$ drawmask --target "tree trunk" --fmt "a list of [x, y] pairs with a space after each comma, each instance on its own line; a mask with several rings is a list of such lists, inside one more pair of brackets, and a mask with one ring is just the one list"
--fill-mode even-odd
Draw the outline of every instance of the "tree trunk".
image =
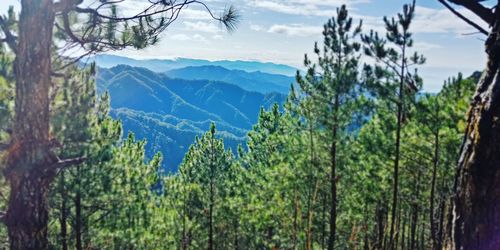
[[432, 174], [431, 187], [429, 215], [430, 230], [431, 234], [432, 248], [435, 250], [439, 250], [437, 241], [436, 222], [434, 217], [434, 213], [435, 207], [434, 209], [435, 199], [436, 180], [437, 178], [437, 171], [439, 160], [439, 130], [438, 128], [434, 135], [434, 148], [433, 167]]
[[427, 249], [425, 245], [426, 241], [425, 240], [425, 228], [424, 224], [421, 224], [420, 229], [420, 242], [419, 240], [420, 244], [419, 245], [421, 250], [423, 250]]
[[75, 237], [76, 239], [75, 244], [75, 248], [78, 250], [82, 250], [83, 248], [82, 236], [83, 230], [82, 204], [81, 203], [81, 185], [80, 168], [81, 167], [77, 166], [76, 171], [77, 171], [76, 178], [76, 194], [74, 202], [75, 202]]
[[235, 225], [234, 227], [235, 233], [234, 231], [235, 236], [234, 241], [234, 248], [235, 250], [239, 250], [240, 249], [239, 234], [239, 220], [237, 216], [234, 220]]
[[384, 237], [385, 225], [385, 219], [386, 211], [385, 206], [381, 203], [379, 202], [376, 207], [376, 221], [377, 221], [376, 225], [377, 241], [375, 245], [375, 249], [384, 249], [384, 241], [385, 235]]
[[418, 213], [418, 209], [416, 204], [414, 204], [412, 210], [411, 226], [410, 239], [410, 249], [415, 249], [417, 234]]
[[65, 177], [64, 172], [61, 172], [60, 177], [60, 183], [59, 183], [61, 190], [60, 189], [61, 195], [61, 207], [60, 224], [61, 230], [60, 234], [61, 240], [61, 246], [62, 250], [68, 250], [68, 242], [67, 225], [67, 221], [68, 217], [67, 212], [67, 196], [64, 183], [65, 183]]
[[336, 172], [337, 158], [337, 146], [338, 114], [340, 103], [338, 93], [335, 97], [334, 110], [334, 121], [332, 134], [331, 155], [331, 175], [330, 179], [332, 202], [330, 213], [330, 236], [328, 246], [328, 250], [333, 250], [334, 248], [336, 233], [337, 201], [337, 188], [336, 184], [337, 180]]
[[293, 250], [297, 249], [297, 243], [298, 235], [297, 237], [298, 231], [298, 225], [299, 207], [299, 199], [298, 195], [297, 188], [295, 188], [294, 201], [294, 213], [292, 237], [292, 248]]
[[368, 225], [366, 223], [364, 226], [364, 245], [363, 250], [368, 250], [370, 249], [370, 245], [368, 229]]
[[[306, 250], [310, 250], [312, 246], [312, 239], [313, 235], [312, 228], [314, 212], [314, 205], [316, 201], [316, 198], [319, 187], [319, 181], [316, 177], [315, 171], [318, 166], [316, 166], [316, 157], [314, 153], [315, 146], [314, 141], [314, 127], [311, 121], [309, 124], [310, 148], [310, 171], [313, 173], [309, 173], [309, 183], [314, 184], [311, 189], [313, 191], [309, 195], [308, 199], [307, 210], [307, 214], [306, 237]], [[309, 114], [311, 117], [310, 111]]]
[[48, 178], [38, 171], [33, 170], [25, 172], [19, 183], [14, 182], [11, 186], [11, 190], [6, 221], [8, 229], [9, 240], [11, 249], [48, 249], [47, 231], [48, 219], [48, 205], [47, 196], [49, 183], [44, 180]]
[[215, 193], [214, 186], [215, 185], [212, 180], [210, 186], [210, 191], [209, 218], [209, 233], [208, 250], [213, 250], [214, 248], [213, 244], [214, 246], [213, 233], [214, 235], [213, 229], [214, 225], [213, 224], [213, 220], [214, 200], [214, 195], [215, 197], [214, 191]]
[[187, 204], [186, 206], [187, 201], [186, 194], [187, 196], [187, 191], [184, 191], [184, 200], [182, 218], [182, 228], [181, 245], [181, 249], [183, 250], [187, 250], [187, 245], [186, 228], [186, 220], [187, 214], [186, 216]]
[[[399, 87], [399, 93], [397, 105], [397, 126], [395, 148], [395, 154], [393, 174], [393, 196], [392, 200], [391, 221], [390, 231], [389, 238], [389, 248], [393, 250], [395, 246], [394, 243], [395, 231], [395, 225], [396, 213], [398, 205], [398, 190], [400, 154], [401, 138], [401, 132], [403, 119], [404, 107], [404, 84], [405, 66], [404, 68], [406, 58], [405, 49], [403, 46], [401, 69]], [[406, 44], [406, 38], [403, 43]]]
[[325, 249], [326, 243], [326, 225], [327, 219], [326, 215], [327, 215], [326, 211], [327, 205], [327, 193], [325, 192], [323, 192], [322, 205], [322, 212], [321, 229], [322, 233], [321, 234], [321, 249]]
[[51, 58], [52, 32], [54, 20], [53, 0], [21, 0], [21, 12], [18, 27], [18, 40], [14, 70], [16, 78], [16, 88], [15, 115], [11, 146], [7, 160], [5, 175], [10, 185], [10, 194], [5, 223], [7, 227], [11, 249], [47, 249], [48, 204], [47, 197], [49, 186], [56, 174], [54, 167], [57, 159], [50, 154], [49, 119], [49, 89], [51, 85]]
[[394, 248], [397, 249], [399, 241], [399, 236], [401, 221], [401, 206], [398, 210], [398, 212], [396, 222], [396, 235], [394, 241]]
[[320, 184], [319, 180], [316, 180], [315, 187], [313, 192], [312, 199], [310, 202], [308, 210], [307, 226], [306, 239], [306, 250], [310, 250], [312, 249], [313, 235], [313, 230], [312, 230], [314, 215], [314, 207], [319, 189], [319, 184]]
[[418, 235], [417, 234], [417, 227], [419, 224], [419, 220], [418, 222], [419, 216], [419, 209], [420, 211], [419, 205], [419, 201], [418, 201], [420, 194], [419, 189], [420, 191], [420, 184], [421, 172], [419, 172], [414, 186], [415, 193], [414, 200], [412, 205], [411, 232], [410, 245], [410, 249], [413, 249], [418, 248], [417, 239]]
[[405, 231], [406, 227], [406, 222], [407, 222], [405, 214], [407, 213], [403, 212], [402, 216], [404, 216], [400, 219], [404, 222], [403, 223], [402, 227], [401, 232], [402, 230], [401, 235], [401, 249], [404, 249], [405, 247], [405, 243], [406, 229]]
[[469, 112], [468, 124], [458, 166], [458, 173], [454, 201], [452, 243], [448, 245], [448, 249], [500, 249], [500, 243], [500, 118], [500, 72], [499, 68], [500, 60], [500, 10], [498, 6], [495, 11], [495, 21], [493, 29], [486, 42], [486, 50], [488, 57], [487, 67], [480, 81]]
[[437, 236], [436, 249], [437, 250], [441, 250], [443, 246], [443, 241], [444, 225], [445, 213], [446, 203], [446, 199], [443, 194], [440, 201], [439, 210], [439, 220]]
[[214, 135], [212, 134], [210, 145], [211, 149], [210, 168], [210, 188], [209, 193], [210, 191], [209, 198], [209, 229], [208, 250], [213, 250], [215, 249], [214, 244], [214, 214], [215, 198], [216, 186], [215, 188], [216, 183], [215, 168], [216, 160], [214, 154], [215, 154], [215, 150], [214, 146], [215, 144], [214, 139]]

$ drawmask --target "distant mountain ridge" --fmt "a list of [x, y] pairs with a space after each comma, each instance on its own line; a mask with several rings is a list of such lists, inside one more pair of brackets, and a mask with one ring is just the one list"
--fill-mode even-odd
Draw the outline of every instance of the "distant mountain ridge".
[[204, 65], [206, 66], [189, 66], [184, 68], [176, 69], [165, 72], [168, 77], [190, 80], [207, 80], [227, 82], [238, 86], [249, 91], [256, 91], [262, 93], [266, 93], [277, 92], [285, 94], [289, 92], [291, 84], [296, 80], [292, 77], [283, 75], [266, 73], [258, 71], [254, 72], [249, 72], [241, 70], [230, 70], [220, 66]]
[[97, 55], [89, 61], [95, 61], [99, 67], [110, 68], [120, 65], [126, 65], [146, 68], [155, 72], [163, 73], [171, 70], [194, 66], [219, 66], [231, 70], [240, 70], [248, 72], [260, 72], [272, 74], [279, 74], [287, 76], [294, 76], [297, 70], [296, 68], [287, 65], [270, 63], [268, 62], [246, 61], [239, 60], [233, 61], [227, 60], [213, 61], [198, 59], [177, 58], [172, 60], [166, 59], [153, 59], [139, 60], [125, 57], [103, 54], [105, 55]]
[[121, 65], [107, 69], [98, 67], [96, 80], [98, 93], [109, 92], [111, 97], [112, 116], [122, 120], [125, 132], [132, 131], [141, 139], [148, 139], [147, 152], [149, 156], [160, 150], [165, 156], [164, 164], [167, 171], [175, 171], [186, 151], [193, 142], [196, 135], [200, 135], [208, 129], [211, 122], [215, 122], [219, 131], [219, 135], [224, 138], [227, 146], [235, 150], [237, 145], [244, 142], [246, 133], [256, 123], [261, 106], [267, 108], [276, 103], [282, 103], [287, 99], [285, 95], [276, 92], [265, 94], [245, 90], [235, 85], [217, 81], [172, 79], [164, 74], [154, 72], [150, 70], [126, 65]]

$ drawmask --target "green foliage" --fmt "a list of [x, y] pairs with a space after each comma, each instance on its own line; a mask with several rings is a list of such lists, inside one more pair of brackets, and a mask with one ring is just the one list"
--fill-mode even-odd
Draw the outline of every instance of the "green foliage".
[[[211, 249], [326, 249], [330, 233], [329, 224], [331, 208], [336, 208], [337, 233], [334, 240], [336, 249], [381, 249], [389, 240], [389, 222], [394, 221], [399, 238], [398, 249], [430, 248], [431, 241], [443, 236], [449, 209], [455, 164], [465, 128], [465, 114], [477, 81], [477, 76], [465, 79], [460, 75], [447, 81], [439, 94], [420, 93], [420, 79], [409, 70], [410, 64], [422, 64], [425, 60], [418, 54], [408, 57], [404, 51], [413, 45], [409, 28], [415, 5], [407, 5], [395, 19], [384, 18], [388, 35], [383, 39], [374, 31], [360, 38], [361, 26], [353, 24], [344, 5], [325, 26], [323, 47], [315, 46], [316, 64], [306, 56], [307, 73], [297, 75], [298, 91], [293, 84], [284, 108], [276, 104], [268, 109], [261, 108], [258, 119], [246, 136], [246, 144], [238, 147], [237, 157], [223, 145], [229, 134], [217, 130], [215, 124], [195, 123], [178, 126], [209, 128], [203, 136], [196, 138], [185, 155], [178, 172], [166, 174], [161, 171], [162, 156], [147, 157], [145, 141], [137, 141], [132, 133], [122, 139], [122, 124], [110, 117], [111, 96], [106, 92], [97, 95], [94, 66], [84, 69], [73, 67], [67, 69], [68, 77], [54, 80], [51, 109], [51, 136], [59, 140], [58, 155], [65, 158], [86, 155], [85, 163], [63, 169], [58, 174], [49, 194], [51, 208], [49, 234], [52, 249], [203, 249], [212, 244]], [[1, 49], [0, 59], [0, 143], [8, 141], [14, 95], [10, 65], [12, 61]], [[399, 187], [397, 195], [400, 201], [394, 217], [390, 213], [393, 178], [394, 144], [398, 127], [401, 133]], [[375, 65], [360, 67], [362, 59], [360, 42], [364, 42], [365, 54], [377, 60]], [[138, 86], [154, 86], [158, 82], [131, 72]], [[0, 178], [0, 209], [5, 208], [8, 186]], [[106, 25], [107, 39], [113, 42], [116, 25], [111, 22]], [[6, 232], [4, 226], [0, 230], [0, 248], [5, 247]], [[133, 34], [121, 33], [125, 36], [140, 37], [141, 28], [131, 28]], [[149, 119], [166, 122], [167, 118], [150, 115]], [[436, 226], [439, 235], [431, 235], [431, 224]], [[337, 195], [333, 197], [331, 191], [332, 184], [338, 189]], [[140, 47], [150, 41], [140, 40], [134, 41]], [[152, 124], [145, 118], [139, 122], [145, 126]], [[395, 107], [405, 116], [394, 116]], [[134, 116], [127, 112], [128, 117], [146, 117], [145, 113]], [[406, 65], [394, 71], [399, 61]], [[221, 122], [218, 129], [230, 127]]]
[[[150, 249], [203, 249], [212, 244], [212, 249], [326, 249], [330, 233], [329, 224], [331, 207], [335, 205], [337, 230], [334, 244], [341, 249], [381, 247], [388, 240], [391, 205], [393, 151], [398, 118], [392, 113], [403, 102], [404, 120], [401, 132], [399, 204], [395, 219], [400, 241], [425, 247], [430, 246], [430, 223], [435, 223], [440, 231], [446, 227], [438, 222], [446, 217], [453, 175], [452, 166], [456, 160], [465, 122], [464, 115], [474, 88], [475, 79], [452, 78], [448, 81], [441, 92], [435, 95], [418, 93], [420, 79], [405, 67], [403, 81], [406, 90], [402, 102], [397, 89], [401, 82], [400, 74], [381, 62], [396, 62], [409, 59], [418, 64], [424, 61], [421, 56], [407, 57], [385, 44], [392, 43], [400, 48], [412, 46], [408, 20], [413, 14], [409, 5], [397, 19], [386, 19], [388, 31], [387, 40], [378, 37], [376, 33], [364, 37], [366, 54], [380, 57], [377, 65], [363, 67], [363, 74], [359, 73], [361, 57], [360, 26], [354, 26], [345, 8], [339, 9], [338, 16], [325, 25], [323, 48], [315, 45], [316, 65], [306, 56], [307, 73], [297, 77], [299, 91], [293, 85], [283, 110], [276, 104], [268, 110], [261, 108], [257, 121], [247, 136], [246, 145], [238, 147], [237, 158], [223, 146], [224, 135], [212, 124], [204, 135], [196, 139], [184, 157], [178, 173], [163, 175], [159, 173], [160, 155], [147, 162], [144, 151], [146, 142], [136, 142], [133, 135], [120, 141], [121, 125], [109, 118], [109, 95], [105, 92], [97, 103], [89, 76], [92, 71], [76, 74], [74, 79], [64, 83], [62, 89], [81, 89], [79, 94], [68, 95], [64, 90], [57, 95], [56, 102], [62, 111], [54, 119], [54, 130], [61, 139], [77, 138], [80, 144], [65, 149], [68, 157], [85, 151], [91, 160], [75, 168], [65, 170], [52, 192], [51, 238], [55, 248], [61, 248], [62, 216], [65, 210], [68, 246], [79, 244], [75, 232], [81, 232], [82, 247]], [[336, 147], [334, 180], [338, 193], [334, 199], [331, 195], [332, 175], [332, 144]], [[431, 200], [431, 187], [434, 162], [437, 162], [435, 194]], [[430, 200], [435, 202], [433, 220], [429, 221]], [[439, 147], [439, 154], [435, 155], [435, 147]]]

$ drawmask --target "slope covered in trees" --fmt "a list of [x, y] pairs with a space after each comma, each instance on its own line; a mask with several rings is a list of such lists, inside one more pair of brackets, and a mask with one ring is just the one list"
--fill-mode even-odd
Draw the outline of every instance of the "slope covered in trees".
[[[248, 135], [247, 144], [236, 152], [224, 148], [221, 140], [215, 137], [219, 132], [215, 127], [205, 135], [197, 139], [186, 155], [177, 174], [166, 176], [159, 175], [160, 156], [155, 157], [151, 162], [145, 161], [145, 142], [135, 142], [133, 135], [120, 140], [121, 126], [106, 115], [109, 109], [108, 94], [95, 104], [96, 109], [80, 120], [64, 118], [73, 114], [73, 108], [81, 108], [90, 97], [63, 102], [64, 96], [58, 98], [66, 111], [57, 120], [66, 123], [60, 134], [67, 139], [90, 135], [93, 142], [84, 147], [78, 146], [72, 150], [85, 150], [91, 161], [60, 173], [50, 192], [52, 210], [49, 237], [53, 247], [63, 249], [97, 247], [101, 248], [182, 249], [204, 248], [212, 244], [212, 249], [307, 248], [326, 248], [329, 240], [329, 213], [332, 205], [329, 185], [330, 171], [328, 132], [319, 127], [312, 127], [301, 115], [307, 104], [292, 97], [283, 112], [276, 106], [267, 111], [262, 109], [258, 121]], [[450, 80], [439, 94], [422, 96], [411, 111], [415, 117], [404, 126], [402, 133], [408, 138], [402, 145], [400, 207], [395, 228], [400, 232], [397, 241], [398, 249], [429, 248], [435, 239], [441, 245], [449, 224], [450, 198], [454, 174], [453, 165], [457, 155], [465, 122], [464, 117], [477, 77], [464, 79], [460, 76]], [[388, 226], [390, 221], [391, 159], [391, 146], [394, 117], [382, 100], [376, 100], [373, 118], [364, 124], [356, 135], [347, 136], [339, 147], [340, 154], [337, 175], [338, 200], [336, 248], [375, 247], [388, 243]], [[92, 124], [82, 134], [81, 124]], [[435, 227], [436, 237], [431, 237], [431, 224]], [[432, 132], [438, 130], [438, 145]], [[439, 154], [434, 156], [435, 146], [439, 146]], [[94, 95], [90, 88], [86, 95]], [[73, 155], [68, 148], [66, 154]]]
[[122, 121], [125, 132], [134, 132], [138, 138], [147, 140], [146, 150], [148, 157], [153, 157], [158, 151], [168, 157], [169, 161], [163, 163], [166, 171], [176, 171], [189, 147], [194, 141], [195, 136], [203, 134], [212, 122], [216, 122], [219, 130], [218, 136], [224, 139], [226, 146], [236, 150], [238, 144], [244, 144], [246, 134], [257, 120], [260, 107], [270, 108], [274, 103], [282, 104], [287, 96], [277, 93], [263, 94], [244, 90], [237, 86], [222, 82], [203, 80], [193, 81], [170, 78], [164, 75], [142, 68], [137, 68], [124, 65], [120, 65], [109, 69], [99, 68], [97, 74], [97, 90], [101, 94], [107, 91], [111, 97], [111, 116]]
[[296, 80], [292, 77], [283, 75], [271, 74], [260, 72], [248, 72], [240, 70], [231, 70], [218, 66], [199, 66], [197, 67], [189, 67], [167, 71], [165, 74], [169, 77], [191, 80], [207, 80], [224, 82], [236, 85], [246, 90], [259, 92], [265, 94], [275, 92], [286, 94], [288, 93], [290, 86]]
[[[497, 56], [499, 20], [496, 7], [494, 16], [477, 1], [453, 0], [478, 14], [492, 25], [493, 31], [487, 42], [489, 57], [488, 71], [465, 78], [460, 74], [448, 80], [438, 94], [420, 93], [421, 80], [413, 69], [426, 62], [422, 55], [406, 53], [414, 44], [410, 33], [416, 3], [404, 5], [402, 13], [393, 18], [385, 18], [386, 34], [362, 30], [362, 23], [350, 17], [345, 5], [324, 26], [324, 41], [314, 46], [314, 56], [305, 56], [306, 73], [299, 72], [287, 98], [244, 91], [236, 86], [217, 82], [174, 80], [140, 68], [120, 66], [99, 72], [94, 64], [84, 69], [69, 64], [53, 72], [53, 66], [61, 66], [65, 61], [52, 60], [53, 27], [61, 29], [57, 37], [63, 41], [79, 43], [83, 49], [97, 51], [134, 46], [140, 48], [155, 42], [168, 17], [145, 11], [146, 17], [116, 18], [116, 11], [107, 16], [92, 8], [82, 9], [77, 3], [23, 0], [20, 21], [11, 10], [9, 17], [0, 17], [0, 27], [5, 36], [0, 51], [0, 152], [3, 174], [0, 179], [0, 208], [4, 210], [0, 232], [0, 248], [21, 249], [374, 249], [493, 249], [497, 246], [497, 171], [496, 143], [498, 62]], [[125, 133], [121, 123], [110, 116], [113, 112], [125, 122], [146, 127], [164, 126], [196, 131], [209, 130], [195, 138], [183, 158], [178, 172], [167, 174], [160, 172], [161, 163], [170, 161], [168, 154], [146, 157], [146, 141], [137, 140], [133, 133]], [[112, 28], [97, 36], [72, 32], [69, 12], [94, 14], [100, 17], [86, 24], [92, 29]], [[139, 20], [130, 30], [125, 29], [120, 40], [114, 36], [113, 26], [128, 20]], [[245, 143], [235, 148], [224, 146], [229, 135], [243, 135]], [[231, 28], [237, 15], [230, 9], [219, 19]], [[152, 6], [167, 12], [184, 7], [151, 1]], [[258, 110], [258, 117], [245, 119], [246, 114]], [[361, 64], [365, 58], [373, 58], [373, 64]], [[33, 69], [26, 66], [33, 61], [38, 64]], [[18, 39], [10, 30], [18, 29]], [[206, 111], [213, 106], [219, 113]], [[157, 140], [168, 140], [166, 133]], [[103, 1], [101, 7], [113, 4]]]

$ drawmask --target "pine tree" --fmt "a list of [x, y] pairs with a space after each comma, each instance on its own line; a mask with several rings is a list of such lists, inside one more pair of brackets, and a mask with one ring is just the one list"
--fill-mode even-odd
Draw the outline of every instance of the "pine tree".
[[[200, 187], [203, 215], [209, 220], [201, 225], [206, 231], [207, 241], [203, 240], [204, 244], [200, 246], [209, 249], [218, 249], [220, 245], [225, 244], [225, 238], [216, 236], [222, 233], [227, 233], [217, 227], [225, 221], [222, 220], [223, 216], [222, 211], [225, 204], [229, 196], [226, 183], [228, 177], [231, 176], [232, 166], [232, 153], [229, 151], [225, 151], [223, 141], [216, 138], [216, 131], [215, 124], [212, 123], [209, 131], [204, 136], [196, 139], [195, 143], [189, 151], [183, 164], [180, 171], [186, 176], [195, 174], [193, 181]], [[183, 241], [187, 239], [184, 232]], [[184, 183], [188, 185], [191, 183]]]
[[330, 20], [324, 27], [324, 42], [322, 51], [315, 44], [315, 53], [318, 57], [319, 72], [316, 72], [316, 65], [312, 63], [306, 55], [304, 62], [308, 69], [306, 77], [297, 76], [297, 80], [303, 92], [310, 98], [314, 108], [314, 116], [319, 118], [320, 126], [329, 128], [330, 144], [329, 148], [330, 154], [330, 190], [331, 194], [330, 219], [330, 234], [328, 244], [328, 249], [334, 249], [336, 234], [337, 206], [338, 198], [337, 194], [338, 170], [338, 145], [342, 137], [341, 133], [345, 133], [348, 127], [352, 122], [356, 104], [361, 88], [358, 77], [359, 54], [360, 44], [355, 40], [361, 31], [361, 23], [357, 26], [353, 26], [353, 20], [349, 16], [345, 5], [337, 10], [337, 17]]
[[[398, 14], [397, 18], [390, 18], [384, 17], [387, 32], [386, 35], [387, 40], [380, 37], [377, 33], [372, 31], [369, 35], [363, 35], [363, 41], [365, 44], [365, 53], [370, 56], [376, 59], [377, 65], [375, 69], [371, 69], [373, 74], [375, 74], [379, 77], [389, 78], [384, 84], [380, 85], [380, 94], [388, 95], [387, 99], [394, 100], [397, 111], [397, 119], [394, 160], [393, 187], [393, 192], [391, 212], [391, 222], [389, 236], [389, 249], [395, 249], [394, 240], [396, 236], [395, 226], [396, 220], [396, 213], [398, 209], [400, 155], [401, 151], [401, 132], [403, 124], [406, 120], [408, 101], [412, 99], [419, 90], [421, 82], [416, 71], [411, 73], [410, 67], [424, 63], [425, 59], [416, 52], [411, 56], [409, 50], [413, 45], [412, 35], [410, 32], [410, 26], [414, 17], [415, 7], [415, 1], [411, 4], [404, 5], [402, 13]], [[387, 46], [388, 42], [395, 47]], [[384, 71], [387, 73], [380, 73]]]

